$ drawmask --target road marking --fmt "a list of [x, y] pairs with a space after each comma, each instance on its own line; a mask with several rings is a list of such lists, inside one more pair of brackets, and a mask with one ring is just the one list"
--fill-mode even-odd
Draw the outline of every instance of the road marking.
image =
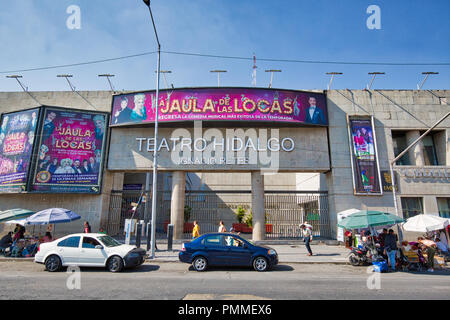
[[264, 297], [252, 295], [242, 294], [188, 294], [181, 300], [272, 300], [272, 299]]

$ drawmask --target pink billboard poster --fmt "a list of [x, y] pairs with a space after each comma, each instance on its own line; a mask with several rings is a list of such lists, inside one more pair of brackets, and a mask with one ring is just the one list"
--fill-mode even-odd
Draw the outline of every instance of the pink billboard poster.
[[177, 89], [160, 91], [159, 102], [156, 103], [156, 91], [151, 91], [117, 95], [114, 96], [112, 106], [112, 117], [111, 126], [137, 123], [151, 123], [155, 121], [156, 109], [157, 103], [159, 109], [159, 121], [163, 122], [186, 121], [200, 120], [205, 121], [240, 121], [301, 123], [313, 125], [328, 125], [327, 116], [326, 99], [323, 93], [271, 89], [249, 88], [198, 88], [194, 89]]
[[41, 139], [38, 152], [33, 186], [33, 190], [38, 191], [88, 192], [98, 192], [104, 147], [104, 140], [106, 136], [106, 115], [86, 112], [79, 112], [68, 110], [46, 109], [43, 121]]

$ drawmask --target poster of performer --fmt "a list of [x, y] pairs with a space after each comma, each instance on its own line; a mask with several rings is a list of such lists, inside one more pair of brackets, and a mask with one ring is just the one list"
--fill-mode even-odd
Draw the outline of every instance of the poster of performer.
[[39, 113], [39, 108], [4, 114], [2, 115], [0, 125], [0, 192], [21, 192], [26, 190], [27, 179], [35, 140], [37, 124]]
[[34, 174], [31, 189], [37, 192], [78, 193], [100, 193], [104, 153], [106, 144], [108, 122], [108, 115], [105, 113], [53, 108], [48, 108], [44, 110], [38, 152], [34, 166]]
[[351, 149], [354, 189], [356, 195], [382, 195], [382, 190], [380, 184], [381, 180], [377, 156], [376, 153], [376, 143], [375, 134], [372, 117], [350, 116], [348, 117], [349, 135], [349, 140]]

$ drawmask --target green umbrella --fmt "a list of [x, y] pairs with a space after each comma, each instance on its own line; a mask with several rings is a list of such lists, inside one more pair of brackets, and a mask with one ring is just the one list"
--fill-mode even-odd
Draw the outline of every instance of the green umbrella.
[[15, 209], [11, 209], [3, 211], [0, 212], [0, 222], [5, 222], [11, 220], [17, 220], [21, 219], [26, 218], [34, 214], [35, 212], [25, 209], [17, 208]]
[[362, 229], [371, 227], [392, 225], [404, 222], [405, 220], [395, 215], [379, 211], [372, 211], [364, 210], [352, 214], [348, 216], [337, 224], [338, 227], [344, 228], [348, 230], [357, 229]]

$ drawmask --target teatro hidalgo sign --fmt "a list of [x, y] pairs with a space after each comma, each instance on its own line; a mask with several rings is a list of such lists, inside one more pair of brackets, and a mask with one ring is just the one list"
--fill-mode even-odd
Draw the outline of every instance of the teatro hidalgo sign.
[[[159, 98], [159, 122], [178, 122], [199, 120], [204, 121], [233, 121], [290, 123], [328, 126], [326, 99], [325, 94], [321, 93], [289, 90], [249, 88], [180, 88], [182, 89], [161, 90]], [[150, 123], [155, 121], [156, 91], [147, 91], [113, 95], [111, 118], [111, 126], [117, 126]]]

